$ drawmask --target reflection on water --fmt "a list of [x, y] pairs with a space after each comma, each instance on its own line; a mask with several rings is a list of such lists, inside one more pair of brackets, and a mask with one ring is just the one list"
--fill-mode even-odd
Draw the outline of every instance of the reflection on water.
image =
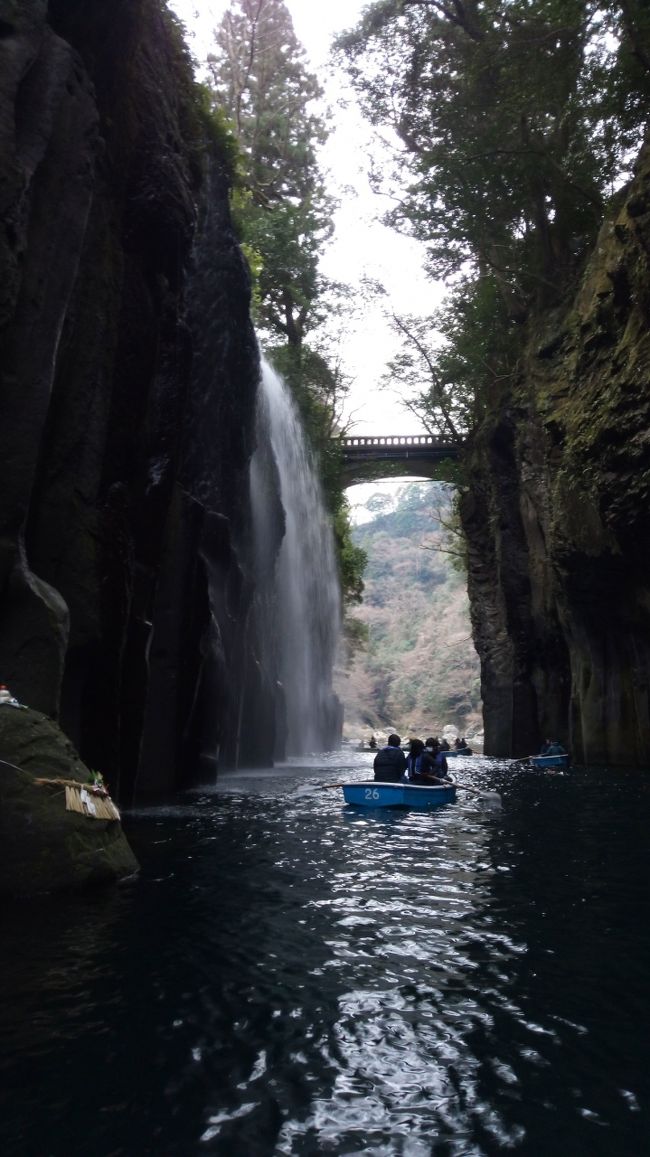
[[647, 901], [650, 792], [642, 777], [580, 772], [549, 778], [485, 760], [456, 761], [458, 779], [502, 791], [504, 809], [494, 811], [473, 795], [431, 814], [356, 811], [342, 806], [340, 791], [319, 786], [366, 773], [370, 755], [337, 755], [234, 776], [165, 807], [131, 813], [125, 822], [144, 871], [138, 881], [114, 892], [11, 909], [4, 917], [0, 1007], [2, 1041], [0, 1139], [3, 1157], [189, 1157], [193, 1154], [273, 1155], [355, 1154], [458, 1157], [498, 1153], [635, 1155], [648, 1151], [648, 1023], [646, 985], [650, 960]]

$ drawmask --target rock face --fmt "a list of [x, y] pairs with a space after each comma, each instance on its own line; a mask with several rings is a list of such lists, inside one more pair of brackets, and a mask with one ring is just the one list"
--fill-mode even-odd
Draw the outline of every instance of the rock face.
[[481, 660], [487, 754], [520, 755], [536, 750], [541, 737], [552, 733], [570, 744], [576, 762], [648, 766], [650, 759], [650, 325], [650, 149], [641, 153], [635, 177], [602, 231], [573, 303], [544, 318], [531, 335], [520, 379], [503, 390], [476, 437], [470, 456], [470, 487], [462, 502], [462, 515], [471, 553], [469, 583], [475, 639]]
[[59, 721], [89, 764], [103, 771], [120, 801], [187, 783], [198, 776], [205, 751], [226, 764], [270, 758], [275, 737], [268, 733], [247, 746], [239, 731], [246, 694], [263, 704], [268, 691], [260, 675], [255, 640], [245, 631], [251, 595], [247, 557], [248, 467], [253, 441], [258, 356], [250, 322], [248, 277], [229, 219], [227, 170], [215, 141], [209, 147], [178, 28], [155, 0], [27, 0], [4, 6], [0, 35], [0, 451], [3, 468], [0, 508], [0, 677], [18, 698]]
[[82, 764], [72, 746], [56, 725], [40, 713], [3, 706], [0, 710], [0, 746], [8, 762], [0, 761], [0, 892], [23, 897], [51, 891], [109, 883], [133, 875], [139, 868], [118, 821], [102, 821], [65, 810], [65, 787], [37, 784], [39, 778], [75, 780], [81, 783], [89, 783], [89, 770]]

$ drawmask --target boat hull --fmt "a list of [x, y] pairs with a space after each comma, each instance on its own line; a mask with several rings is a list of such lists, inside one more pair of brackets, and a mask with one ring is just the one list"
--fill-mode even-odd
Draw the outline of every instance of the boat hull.
[[568, 766], [569, 760], [568, 754], [560, 755], [540, 755], [530, 757], [532, 765], [539, 768], [563, 768]]
[[441, 752], [447, 759], [451, 757], [462, 756], [469, 756], [473, 754], [472, 748], [463, 748], [459, 749], [450, 749], [452, 750]]
[[345, 803], [368, 808], [380, 808], [384, 807], [426, 809], [437, 807], [449, 803], [456, 802], [456, 785], [447, 785], [427, 787], [412, 784], [386, 783], [379, 781], [369, 781], [342, 784]]

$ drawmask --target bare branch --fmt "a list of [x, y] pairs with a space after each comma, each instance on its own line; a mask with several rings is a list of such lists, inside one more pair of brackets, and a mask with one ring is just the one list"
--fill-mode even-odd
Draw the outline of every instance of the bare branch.
[[452, 419], [443, 389], [439, 383], [435, 367], [427, 350], [419, 339], [396, 314], [392, 314], [393, 320], [396, 326], [415, 347], [427, 366], [432, 384], [432, 389], [435, 393], [436, 401], [442, 412], [445, 424], [455, 441], [460, 439], [460, 435]]

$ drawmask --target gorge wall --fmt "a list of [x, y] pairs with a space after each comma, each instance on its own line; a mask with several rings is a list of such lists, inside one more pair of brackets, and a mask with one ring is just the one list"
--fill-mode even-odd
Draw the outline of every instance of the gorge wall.
[[487, 754], [520, 756], [535, 750], [541, 738], [552, 733], [570, 746], [576, 762], [649, 766], [650, 760], [650, 148], [643, 149], [631, 184], [619, 195], [572, 302], [547, 314], [532, 327], [523, 364], [517, 378], [500, 385], [469, 451], [469, 486], [462, 499], [462, 518], [469, 545], [469, 586], [475, 642], [481, 659]]
[[[227, 166], [214, 139], [209, 148], [179, 31], [156, 0], [5, 0], [0, 10], [0, 448], [4, 478], [0, 494], [0, 678], [19, 699], [59, 720], [87, 764], [101, 769], [121, 800], [182, 785], [198, 777], [203, 752], [227, 765], [270, 758], [273, 747], [273, 700], [246, 625], [252, 596], [247, 557], [248, 467], [253, 448], [258, 356], [250, 321], [248, 275], [229, 219]], [[249, 741], [240, 726], [251, 701], [262, 724]]]

